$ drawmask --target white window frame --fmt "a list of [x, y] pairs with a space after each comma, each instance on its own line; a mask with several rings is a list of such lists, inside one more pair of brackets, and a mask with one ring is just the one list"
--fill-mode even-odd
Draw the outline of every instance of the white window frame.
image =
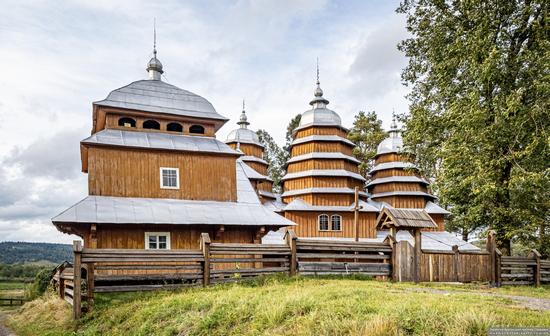
[[[331, 219], [329, 215], [327, 214], [319, 214], [318, 216], [318, 220], [317, 222], [318, 226], [318, 230], [324, 232], [330, 231], [331, 225], [330, 219]], [[326, 216], [327, 220], [327, 229], [321, 229], [321, 216]]]
[[[150, 236], [166, 236], [166, 250], [170, 250], [171, 248], [171, 241], [170, 232], [145, 232], [145, 249], [148, 250], [152, 250], [149, 246], [149, 240]], [[163, 249], [159, 249], [158, 246], [158, 237], [157, 240], [157, 248], [153, 250], [165, 250]]]
[[[163, 189], [180, 189], [180, 181], [179, 168], [171, 167], [160, 167], [159, 171], [160, 173], [160, 188]], [[171, 186], [164, 186], [163, 183], [163, 170], [175, 170], [176, 172], [176, 185], [175, 187]]]
[[[342, 216], [338, 214], [334, 214], [330, 216], [330, 230], [333, 231], [338, 231], [336, 232], [342, 231]], [[337, 230], [334, 229], [333, 223], [333, 219], [334, 217], [338, 217], [339, 219], [339, 229]]]

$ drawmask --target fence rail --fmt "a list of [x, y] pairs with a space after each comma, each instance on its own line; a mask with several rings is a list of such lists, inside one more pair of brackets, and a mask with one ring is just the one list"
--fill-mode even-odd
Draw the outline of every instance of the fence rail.
[[27, 300], [23, 298], [0, 298], [0, 306], [16, 306], [23, 305]]

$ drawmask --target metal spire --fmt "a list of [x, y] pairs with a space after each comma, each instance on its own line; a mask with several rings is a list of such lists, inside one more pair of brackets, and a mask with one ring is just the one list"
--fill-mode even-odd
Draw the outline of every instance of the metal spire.
[[153, 56], [148, 63], [147, 68], [148, 69], [146, 69], [149, 74], [149, 79], [154, 80], [161, 80], [161, 75], [163, 72], [163, 67], [161, 63], [157, 58], [156, 41], [156, 18], [154, 18], [154, 31], [153, 52]]
[[240, 128], [246, 129], [249, 124], [250, 124], [247, 120], [247, 118], [245, 110], [245, 99], [243, 99], [243, 107], [242, 112], [239, 119], [239, 122], [236, 123], [240, 126]]
[[319, 85], [320, 85], [320, 79], [319, 64], [319, 59], [317, 56], [317, 80], [316, 84]]
[[320, 86], [320, 80], [319, 59], [317, 56], [317, 62], [316, 73], [317, 79], [316, 84], [316, 88], [314, 92], [314, 98], [310, 103], [310, 105], [312, 105], [314, 109], [317, 108], [323, 108], [330, 102], [324, 98], [323, 95], [323, 91]]

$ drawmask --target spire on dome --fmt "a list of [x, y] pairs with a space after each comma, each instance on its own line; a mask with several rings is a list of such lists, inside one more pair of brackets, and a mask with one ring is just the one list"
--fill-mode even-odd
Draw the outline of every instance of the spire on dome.
[[241, 127], [239, 128], [247, 129], [247, 127], [250, 123], [247, 121], [247, 117], [245, 111], [245, 101], [243, 98], [243, 108], [242, 112], [240, 116], [239, 122], [236, 123]]
[[163, 72], [163, 67], [161, 62], [157, 59], [156, 40], [156, 19], [154, 19], [154, 35], [153, 52], [153, 56], [148, 63], [147, 66], [146, 70], [149, 74], [149, 79], [154, 80], [161, 80], [161, 75]]
[[317, 75], [316, 88], [314, 92], [314, 94], [315, 98], [309, 103], [314, 107], [312, 108], [324, 108], [328, 103], [329, 105], [329, 101], [324, 98], [323, 95], [323, 91], [320, 86], [319, 73], [320, 73], [319, 68], [319, 62], [317, 57]]
[[398, 127], [397, 124], [395, 111], [393, 108], [392, 115], [392, 122], [390, 126], [390, 129], [393, 130], [397, 130]]

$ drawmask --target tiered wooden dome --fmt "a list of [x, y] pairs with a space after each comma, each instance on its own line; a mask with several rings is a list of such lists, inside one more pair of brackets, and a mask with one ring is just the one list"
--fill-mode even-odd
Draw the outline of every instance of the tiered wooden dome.
[[394, 119], [389, 132], [389, 137], [384, 140], [378, 145], [374, 168], [370, 171], [371, 179], [367, 186], [368, 191], [372, 200], [385, 203], [396, 208], [402, 208], [425, 209], [436, 222], [441, 230], [444, 230], [443, 216], [449, 213], [435, 203], [436, 197], [429, 192], [429, 182], [420, 176], [417, 167], [408, 161], [405, 154], [402, 152], [403, 146], [403, 141]]
[[240, 151], [244, 154], [239, 160], [245, 163], [245, 173], [253, 185], [257, 193], [261, 196], [262, 202], [273, 200], [276, 198], [272, 191], [273, 185], [273, 181], [268, 175], [268, 163], [263, 159], [264, 147], [261, 143], [256, 133], [248, 128], [249, 123], [245, 112], [243, 103], [243, 109], [238, 123], [239, 127], [229, 133], [226, 142], [232, 148]]
[[361, 191], [361, 197], [366, 199], [366, 194], [362, 191], [365, 180], [358, 172], [358, 161], [352, 155], [354, 144], [347, 137], [347, 129], [341, 125], [341, 120], [337, 113], [325, 107], [330, 102], [325, 99], [318, 81], [315, 97], [310, 103], [313, 108], [302, 114], [299, 126], [294, 132], [291, 146], [291, 157], [288, 162], [287, 173], [283, 178], [284, 185], [283, 202], [289, 203], [298, 198], [312, 205], [319, 206], [347, 206], [354, 202], [354, 188], [359, 187]]

